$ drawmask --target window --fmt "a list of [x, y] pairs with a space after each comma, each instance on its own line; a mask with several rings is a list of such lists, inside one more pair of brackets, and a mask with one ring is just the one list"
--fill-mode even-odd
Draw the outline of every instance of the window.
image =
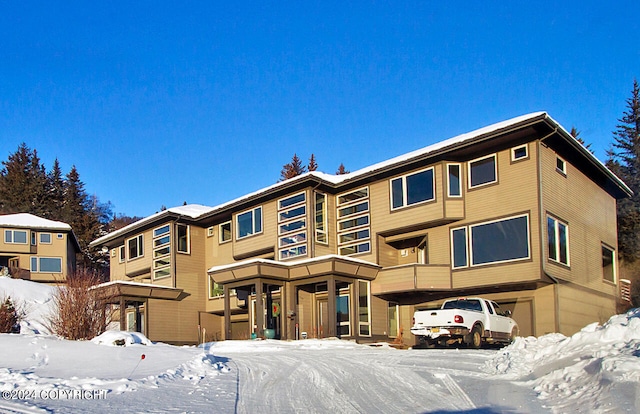
[[57, 239], [63, 239], [64, 236], [62, 235], [64, 234], [58, 233], [57, 235]]
[[30, 271], [37, 273], [62, 273], [62, 258], [40, 257], [31, 257], [31, 266]]
[[189, 232], [189, 226], [181, 224], [176, 225], [177, 235], [177, 251], [180, 253], [190, 253]]
[[398, 304], [394, 302], [389, 302], [388, 305], [388, 336], [391, 338], [395, 338], [398, 336], [399, 328], [399, 315]]
[[231, 222], [232, 221], [227, 221], [229, 222], [221, 223], [219, 226], [219, 239], [220, 243], [224, 243], [230, 241], [232, 237]]
[[31, 245], [34, 246], [37, 244], [37, 236], [36, 232], [31, 232]]
[[143, 256], [143, 235], [139, 235], [133, 238], [132, 238], [127, 241], [128, 251], [128, 260], [132, 260]]
[[496, 154], [491, 155], [468, 162], [469, 176], [469, 188], [473, 188], [493, 183], [497, 181], [497, 171]]
[[307, 242], [306, 193], [304, 192], [282, 199], [278, 200], [278, 220], [279, 224], [278, 231], [279, 236], [278, 243], [280, 260], [307, 255]]
[[462, 197], [461, 165], [459, 164], [447, 164], [448, 180], [448, 197]]
[[527, 144], [525, 144], [520, 146], [512, 148], [511, 151], [511, 160], [513, 161], [517, 161], [522, 160], [528, 158], [528, 148]]
[[614, 250], [604, 245], [601, 246], [602, 254], [602, 261], [603, 275], [603, 279], [610, 282], [615, 283], [615, 259]]
[[548, 243], [548, 256], [550, 260], [567, 265], [569, 265], [569, 244], [568, 240], [569, 236], [568, 229], [568, 225], [549, 215], [547, 221]]
[[370, 308], [370, 282], [359, 280], [358, 283], [358, 311], [359, 317], [358, 321], [359, 329], [359, 335], [364, 336], [371, 336], [370, 321], [371, 321]]
[[495, 263], [509, 262], [515, 260], [528, 259], [530, 255], [529, 228], [529, 220], [528, 215], [522, 215], [509, 218], [481, 223], [451, 230], [452, 259], [452, 268], [461, 268], [469, 265], [474, 266]]
[[566, 168], [566, 163], [562, 158], [558, 157], [556, 159], [556, 171], [566, 176], [567, 173]]
[[125, 255], [125, 246], [123, 245], [119, 247], [119, 263], [120, 263], [124, 262], [126, 258]]
[[239, 239], [263, 232], [262, 231], [262, 210], [261, 206], [256, 208], [237, 215], [236, 220], [237, 235], [237, 239]]
[[40, 243], [43, 244], [51, 244], [52, 242], [52, 240], [51, 233], [41, 233], [39, 234], [40, 238]]
[[327, 220], [326, 207], [327, 209], [326, 195], [321, 193], [315, 193], [315, 232], [316, 242], [324, 244], [328, 244], [327, 224]]
[[350, 325], [349, 302], [349, 294], [345, 295], [339, 295], [336, 299], [337, 320], [338, 326], [337, 328], [339, 336], [350, 336]]
[[27, 231], [19, 230], [5, 230], [5, 243], [12, 244], [27, 244]]
[[[152, 261], [153, 277], [154, 280], [165, 278], [171, 275], [171, 228], [170, 223], [153, 230], [153, 263]], [[178, 229], [181, 225], [176, 226]]]
[[369, 191], [367, 186], [338, 196], [337, 216], [342, 220], [338, 220], [338, 250], [340, 255], [349, 255], [369, 252], [371, 249], [370, 241], [369, 212]]
[[434, 171], [432, 167], [418, 172], [393, 179], [390, 181], [391, 191], [391, 208], [395, 209], [408, 206], [419, 203], [432, 200], [434, 199]]
[[207, 228], [207, 237], [212, 237], [214, 234], [214, 227], [212, 226]]

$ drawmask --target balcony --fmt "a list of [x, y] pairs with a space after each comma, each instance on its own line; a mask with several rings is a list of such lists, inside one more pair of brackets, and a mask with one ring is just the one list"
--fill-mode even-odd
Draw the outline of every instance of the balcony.
[[381, 296], [398, 293], [403, 293], [437, 291], [448, 291], [452, 289], [452, 280], [450, 266], [446, 265], [411, 264], [385, 268], [379, 271], [376, 279], [372, 282], [371, 291], [373, 295]]

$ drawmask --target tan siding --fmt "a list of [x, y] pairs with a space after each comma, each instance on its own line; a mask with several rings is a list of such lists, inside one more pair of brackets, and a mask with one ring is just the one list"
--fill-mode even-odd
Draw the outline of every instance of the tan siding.
[[[237, 214], [234, 214], [233, 224], [234, 230], [234, 242], [233, 247], [235, 256], [241, 256], [249, 254], [269, 248], [275, 248], [277, 241], [277, 202], [274, 200], [267, 203], [262, 204], [262, 233], [250, 236], [237, 240], [237, 231], [236, 227], [237, 221]], [[240, 214], [247, 210], [243, 210]]]
[[616, 313], [614, 298], [604, 294], [592, 291], [570, 284], [562, 284], [558, 285], [558, 308], [560, 332], [566, 335], [572, 335], [587, 325], [595, 322], [601, 324], [607, 321], [610, 317]]
[[541, 146], [542, 156], [543, 201], [545, 211], [569, 225], [570, 268], [547, 260], [548, 250], [546, 244], [547, 238], [546, 233], [542, 236], [545, 241], [545, 258], [547, 271], [556, 278], [581, 284], [610, 295], [615, 294], [615, 286], [602, 280], [601, 242], [617, 249], [616, 218], [616, 200], [567, 162], [567, 175], [565, 176], [556, 171], [556, 153], [549, 148]]

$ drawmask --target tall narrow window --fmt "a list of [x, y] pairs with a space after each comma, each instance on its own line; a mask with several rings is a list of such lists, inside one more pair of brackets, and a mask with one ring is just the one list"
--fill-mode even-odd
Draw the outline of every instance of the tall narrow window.
[[567, 265], [569, 265], [569, 236], [568, 225], [551, 216], [548, 216], [547, 224], [548, 240], [548, 256], [550, 260]]
[[454, 229], [451, 231], [452, 247], [452, 268], [459, 268], [468, 266], [467, 235], [467, 231], [466, 227], [462, 228]]
[[461, 182], [461, 164], [447, 164], [448, 178], [448, 197], [459, 197], [462, 195]]
[[306, 192], [304, 192], [278, 200], [278, 220], [279, 224], [278, 228], [279, 240], [278, 238], [279, 256], [280, 260], [307, 255], [307, 215]]
[[371, 336], [370, 323], [370, 282], [366, 281], [358, 281], [359, 292], [358, 297], [358, 309], [359, 317], [358, 321], [359, 327], [359, 334], [362, 336]]
[[326, 211], [327, 208], [326, 195], [322, 193], [315, 193], [315, 232], [316, 242], [324, 244], [328, 244], [327, 223], [327, 216]]
[[337, 215], [339, 219], [338, 224], [338, 251], [340, 255], [349, 255], [368, 252], [371, 251], [370, 237], [369, 204], [369, 190], [367, 186], [338, 196]]
[[129, 252], [128, 259], [131, 260], [140, 257], [144, 255], [143, 248], [143, 235], [139, 235], [133, 238], [132, 238], [127, 241], [128, 249], [128, 254]]
[[615, 259], [614, 250], [604, 245], [601, 246], [602, 254], [602, 259], [603, 279], [610, 282], [615, 283]]
[[399, 319], [398, 304], [394, 302], [389, 302], [388, 306], [388, 310], [389, 338], [395, 338], [398, 336], [399, 328]]
[[177, 226], [177, 251], [181, 253], [190, 253], [189, 232], [189, 228], [187, 225], [179, 224]]
[[232, 237], [231, 228], [231, 221], [229, 221], [219, 225], [219, 239], [220, 243], [224, 243], [230, 241]]

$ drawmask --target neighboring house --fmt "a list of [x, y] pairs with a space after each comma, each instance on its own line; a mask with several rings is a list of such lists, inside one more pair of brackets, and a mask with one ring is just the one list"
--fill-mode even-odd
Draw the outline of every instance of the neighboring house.
[[62, 222], [49, 220], [26, 213], [0, 215], [0, 229], [2, 236], [0, 243], [0, 266], [11, 270], [15, 277], [46, 283], [55, 283], [64, 282], [68, 276], [76, 270], [76, 253], [80, 252], [80, 247], [70, 225]]
[[398, 340], [410, 344], [415, 340], [408, 333], [414, 309], [436, 307], [444, 298], [483, 294], [513, 312], [523, 335], [542, 335], [553, 331], [570, 335], [594, 320], [602, 322], [615, 313], [618, 294], [616, 216], [616, 200], [631, 195], [630, 189], [546, 113], [540, 112], [498, 123], [342, 176], [309, 172], [215, 207], [187, 206], [168, 209], [91, 242], [111, 250], [111, 282], [102, 288], [120, 304], [122, 328], [143, 330], [150, 339], [178, 343], [263, 336], [288, 339], [337, 336], [362, 342]]

